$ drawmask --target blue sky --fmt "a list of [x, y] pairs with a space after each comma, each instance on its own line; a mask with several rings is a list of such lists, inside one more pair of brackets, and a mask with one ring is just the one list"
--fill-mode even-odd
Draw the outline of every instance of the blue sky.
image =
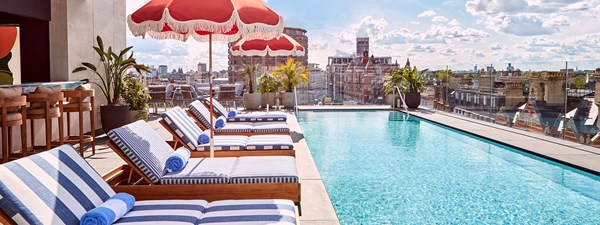
[[[286, 25], [306, 29], [309, 40], [309, 62], [319, 63], [325, 68], [329, 56], [353, 54], [355, 50], [355, 40], [357, 36], [366, 36], [371, 38], [371, 54], [378, 56], [390, 56], [402, 63], [408, 58], [419, 68], [442, 69], [447, 65], [454, 70], [472, 69], [475, 64], [481, 67], [492, 64], [498, 69], [506, 68], [507, 63], [512, 62], [513, 66], [522, 70], [557, 70], [563, 68], [567, 59], [570, 65], [582, 69], [592, 69], [600, 67], [600, 0], [470, 0], [466, 1], [450, 0], [441, 1], [399, 0], [304, 0], [300, 1], [282, 0], [267, 0], [267, 5], [284, 17]], [[134, 37], [128, 32], [128, 45], [133, 45], [140, 62], [154, 65], [167, 64], [169, 68], [182, 67], [188, 70], [195, 69], [198, 62], [207, 62], [209, 45], [191, 40], [184, 43], [176, 41], [159, 41]], [[215, 69], [227, 69], [227, 47], [225, 43], [216, 43], [214, 51]], [[128, 15], [148, 0], [127, 0]]]

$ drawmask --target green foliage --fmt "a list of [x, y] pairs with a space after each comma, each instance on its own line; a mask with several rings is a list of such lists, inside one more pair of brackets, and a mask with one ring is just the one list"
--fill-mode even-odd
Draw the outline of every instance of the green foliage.
[[438, 70], [433, 72], [434, 76], [437, 80], [441, 80], [442, 82], [443, 83], [447, 83], [450, 76], [451, 76], [452, 72], [451, 70]]
[[401, 69], [394, 70], [391, 75], [384, 77], [384, 91], [386, 94], [390, 94], [394, 93], [395, 89], [394, 87], [397, 86], [399, 87], [402, 94], [405, 94], [411, 92], [419, 92], [423, 90], [425, 82], [423, 80], [423, 76], [427, 73], [428, 69], [423, 70], [419, 72], [416, 66], [412, 69], [409, 67], [405, 67]]
[[131, 75], [133, 74], [128, 74], [123, 78], [124, 86], [124, 90], [122, 94], [123, 100], [130, 106], [130, 110], [138, 110], [138, 111], [147, 109], [148, 105], [147, 104], [147, 100], [150, 99], [150, 94], [146, 93], [145, 88], [140, 81], [138, 77]]
[[254, 93], [254, 73], [258, 70], [260, 70], [261, 66], [260, 64], [254, 64], [250, 65], [244, 65], [244, 69], [243, 74], [247, 76], [248, 82], [248, 92], [250, 93]]
[[272, 74], [266, 73], [262, 75], [257, 79], [258, 87], [257, 92], [262, 93], [270, 92], [274, 92], [278, 91], [279, 88], [282, 87], [282, 83], [274, 76]]
[[302, 66], [300, 62], [296, 61], [292, 58], [288, 58], [287, 63], [282, 63], [277, 66], [277, 71], [272, 72], [274, 76], [278, 78], [281, 82], [286, 92], [292, 92], [295, 86], [299, 84], [300, 82], [304, 83], [308, 83], [310, 80], [309, 75], [310, 77], [310, 70]]
[[97, 46], [93, 46], [93, 48], [99, 57], [101, 62], [101, 68], [97, 68], [94, 64], [86, 62], [82, 62], [82, 66], [75, 69], [71, 72], [74, 73], [84, 71], [88, 71], [92, 72], [98, 76], [101, 82], [100, 84], [93, 82], [99, 86], [103, 94], [106, 98], [109, 104], [116, 105], [121, 103], [121, 99], [124, 89], [124, 76], [127, 70], [131, 68], [135, 69], [139, 73], [146, 72], [150, 72], [149, 68], [141, 64], [137, 64], [136, 60], [133, 56], [133, 51], [127, 58], [127, 54], [134, 46], [130, 46], [117, 53], [112, 50], [110, 46], [106, 49], [100, 36], [97, 36]]
[[586, 81], [585, 76], [577, 76], [575, 79], [574, 83], [576, 88], [578, 89], [582, 89], [585, 88], [586, 84], [587, 84]]

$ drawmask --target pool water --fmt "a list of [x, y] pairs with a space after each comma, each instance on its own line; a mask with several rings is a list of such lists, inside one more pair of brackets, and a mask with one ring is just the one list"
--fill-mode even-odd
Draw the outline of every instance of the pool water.
[[600, 178], [595, 176], [479, 138], [412, 117], [410, 121], [388, 121], [389, 112], [300, 112], [299, 122], [338, 216], [342, 224], [600, 224]]

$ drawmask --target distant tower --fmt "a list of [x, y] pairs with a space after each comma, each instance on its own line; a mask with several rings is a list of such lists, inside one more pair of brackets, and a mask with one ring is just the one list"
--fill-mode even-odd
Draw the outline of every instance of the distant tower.
[[514, 67], [510, 64], [512, 63], [508, 63], [507, 71], [510, 72], [514, 71]]
[[410, 68], [410, 66], [411, 68], [409, 59], [408, 57], [406, 62], [405, 69], [406, 67]]
[[477, 73], [478, 71], [477, 63], [474, 67], [474, 72]]
[[370, 56], [369, 55], [369, 38], [367, 37], [357, 37], [356, 50], [356, 54], [359, 55], [366, 57]]

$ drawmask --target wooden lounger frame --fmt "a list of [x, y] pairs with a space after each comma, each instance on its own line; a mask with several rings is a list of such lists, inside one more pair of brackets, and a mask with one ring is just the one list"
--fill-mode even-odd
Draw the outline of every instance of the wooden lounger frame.
[[[127, 164], [114, 170], [104, 177], [108, 183], [112, 185], [116, 192], [126, 192], [133, 195], [139, 200], [158, 199], [201, 199], [211, 201], [233, 199], [288, 199], [293, 201], [296, 205], [300, 206], [301, 194], [301, 187], [300, 183], [281, 183], [247, 184], [208, 184], [186, 185], [170, 185], [154, 184], [121, 150], [114, 142], [108, 140], [107, 145], [117, 153]], [[134, 180], [133, 184], [138, 184], [142, 182], [148, 185], [131, 185]]]
[[[290, 132], [266, 132], [254, 133], [243, 132], [239, 133], [218, 133], [218, 135], [234, 135], [245, 136], [264, 135], [290, 135]], [[196, 124], [198, 126], [204, 130], [209, 129], [209, 128], [203, 125], [196, 116], [191, 113], [189, 109], [187, 109], [185, 110], [188, 115], [188, 116], [192, 118]], [[232, 122], [230, 123], [234, 123], [236, 122]], [[279, 121], [282, 122], [284, 121]]]
[[[296, 151], [292, 149], [288, 150], [281, 150], [275, 149], [273, 150], [224, 150], [214, 151], [216, 157], [229, 157], [252, 156], [291, 156], [295, 157], [295, 153]], [[171, 128], [163, 119], [160, 119], [159, 122], [173, 137], [176, 142], [176, 146], [173, 148], [184, 147], [189, 148], [185, 143]], [[191, 149], [191, 157], [210, 157], [210, 151], [196, 151]]]

